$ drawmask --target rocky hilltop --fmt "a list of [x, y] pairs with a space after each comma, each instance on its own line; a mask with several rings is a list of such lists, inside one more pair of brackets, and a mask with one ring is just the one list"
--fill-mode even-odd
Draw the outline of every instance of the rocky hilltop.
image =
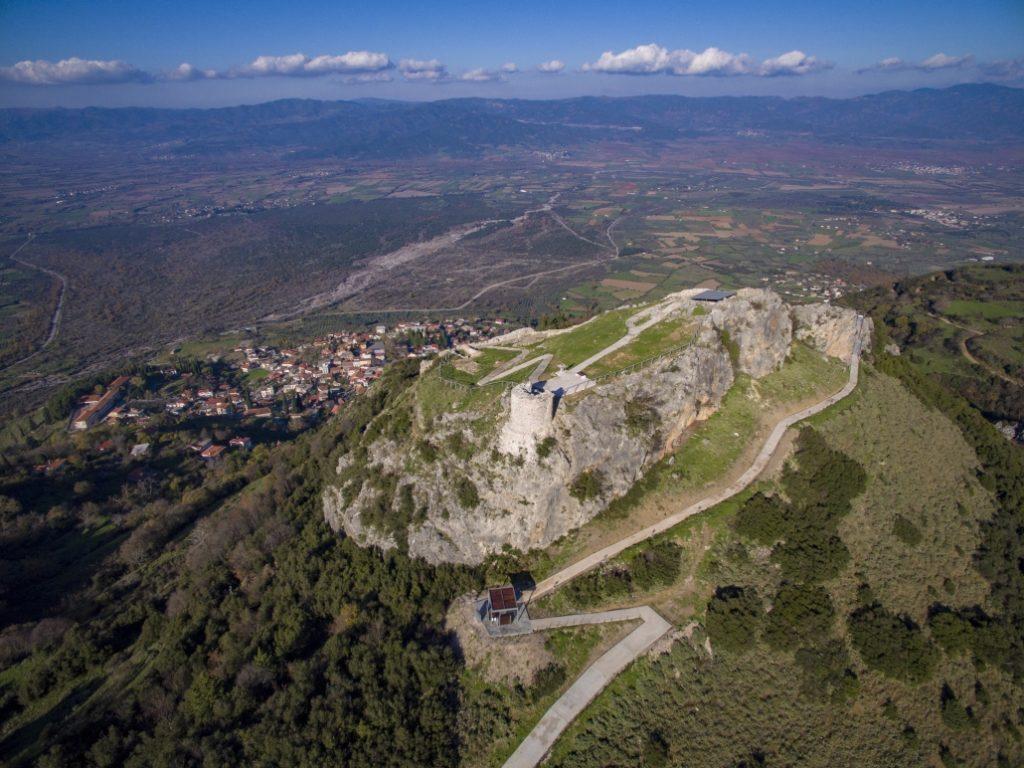
[[[758, 378], [781, 367], [795, 338], [829, 355], [848, 358], [858, 328], [854, 311], [821, 305], [791, 308], [769, 290], [745, 289], [708, 309], [692, 300], [693, 291], [684, 291], [638, 313], [648, 326], [665, 321], [689, 322], [690, 341], [639, 368], [567, 389], [540, 381], [482, 387], [454, 386], [437, 367], [427, 370], [391, 412], [383, 414], [358, 447], [340, 459], [338, 484], [324, 494], [326, 521], [362, 543], [389, 548], [405, 541], [411, 554], [436, 562], [476, 563], [506, 547], [524, 550], [545, 546], [588, 521], [640, 479], [647, 468], [684, 436], [688, 427], [714, 412], [740, 372]], [[493, 343], [506, 345], [514, 341], [535, 343], [546, 335], [522, 330]], [[567, 381], [562, 370], [548, 382]]]

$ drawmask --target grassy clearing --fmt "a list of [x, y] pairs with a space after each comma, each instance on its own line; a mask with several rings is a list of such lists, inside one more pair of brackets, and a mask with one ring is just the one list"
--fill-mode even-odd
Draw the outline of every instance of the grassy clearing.
[[537, 354], [551, 353], [553, 357], [551, 366], [556, 368], [560, 365], [570, 367], [584, 360], [624, 336], [627, 331], [625, 319], [639, 310], [635, 308], [615, 310], [605, 313], [569, 332], [551, 337], [529, 348]]
[[256, 383], [262, 381], [268, 377], [270, 373], [267, 369], [259, 368], [251, 370], [245, 374], [244, 379], [246, 385], [251, 386]]
[[[818, 425], [829, 443], [861, 463], [870, 475], [866, 492], [854, 502], [854, 512], [840, 525], [840, 534], [860, 568], [857, 575], [848, 573], [843, 579], [844, 600], [854, 600], [858, 580], [867, 580], [886, 605], [923, 623], [929, 605], [940, 600], [964, 604], [983, 603], [988, 587], [971, 562], [979, 541], [979, 524], [993, 514], [990, 499], [975, 477], [976, 458], [954, 425], [943, 414], [925, 408], [893, 379], [867, 370], [860, 387], [861, 395], [845, 412], [831, 414]], [[922, 532], [922, 541], [911, 547], [893, 534], [898, 515]]]
[[1007, 300], [1003, 301], [975, 300], [951, 300], [945, 307], [945, 314], [957, 317], [972, 319], [996, 320], [1004, 318], [1013, 318], [1018, 319], [1024, 316], [1024, 301]]
[[676, 454], [670, 469], [663, 471], [666, 491], [679, 491], [706, 485], [726, 473], [748, 446], [764, 415], [787, 405], [802, 402], [840, 389], [846, 379], [847, 369], [840, 362], [825, 358], [802, 344], [795, 344], [790, 358], [780, 370], [759, 380], [741, 374], [725, 397], [719, 410], [697, 428]]
[[585, 373], [592, 378], [617, 371], [660, 354], [668, 350], [679, 346], [692, 338], [693, 332], [692, 321], [688, 318], [677, 318], [661, 322], [642, 332], [629, 345], [603, 358], [587, 368]]

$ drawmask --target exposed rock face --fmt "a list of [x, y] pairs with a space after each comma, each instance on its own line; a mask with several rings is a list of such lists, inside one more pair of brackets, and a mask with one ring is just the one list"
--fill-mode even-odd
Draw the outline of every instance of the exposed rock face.
[[855, 343], [859, 337], [865, 348], [870, 344], [872, 325], [870, 318], [865, 318], [862, 325], [858, 326], [857, 314], [854, 310], [823, 303], [795, 306], [794, 311], [797, 326], [795, 334], [796, 338], [807, 343], [825, 354], [841, 359], [846, 362], [850, 361]]
[[[343, 530], [360, 543], [388, 548], [405, 539], [410, 553], [432, 562], [476, 563], [506, 547], [522, 550], [544, 547], [592, 519], [613, 499], [627, 492], [692, 423], [713, 413], [734, 381], [734, 367], [757, 378], [778, 369], [788, 355], [794, 334], [793, 315], [798, 323], [796, 336], [822, 352], [848, 361], [859, 333], [870, 339], [870, 320], [859, 329], [855, 312], [819, 303], [792, 309], [770, 290], [745, 289], [713, 307], [708, 315], [694, 317], [697, 337], [692, 345], [633, 373], [603, 380], [590, 389], [562, 399], [518, 385], [501, 396], [471, 398], [473, 410], [439, 408], [415, 389], [403, 405], [403, 428], [367, 430], [370, 437], [341, 460], [339, 486], [324, 491], [324, 517], [335, 530]], [[690, 291], [670, 296], [648, 312], [694, 311]], [[537, 331], [521, 329], [512, 333], [534, 341]], [[408, 436], [410, 421], [417, 436]]]
[[715, 305], [710, 314], [711, 321], [715, 328], [728, 333], [730, 340], [736, 344], [738, 349], [738, 368], [757, 379], [778, 369], [787, 356], [792, 338], [792, 323], [788, 308], [777, 294], [768, 290], [747, 288], [739, 290], [735, 296]]
[[[626, 492], [658, 456], [666, 442], [695, 421], [713, 413], [734, 380], [730, 360], [715, 333], [705, 331], [701, 342], [640, 372], [623, 377], [560, 403], [549, 430], [556, 442], [544, 458], [537, 455], [536, 446], [525, 446], [519, 434], [515, 455], [492, 459], [492, 446], [497, 449], [501, 436], [491, 437], [492, 443], [477, 446], [471, 459], [463, 460], [451, 455], [409, 473], [409, 448], [381, 438], [369, 447], [369, 461], [377, 472], [398, 474], [397, 486], [412, 485], [416, 508], [427, 510], [426, 519], [410, 527], [408, 534], [409, 552], [433, 562], [477, 563], [507, 545], [523, 550], [545, 546], [593, 518], [611, 499]], [[359, 541], [386, 547], [395, 545], [393, 537], [383, 537], [362, 523], [362, 513], [377, 499], [377, 492], [365, 486], [348, 506], [340, 488], [329, 489], [324, 496], [325, 518], [337, 530], [342, 529]], [[573, 481], [586, 471], [600, 476], [601, 492], [593, 498], [578, 499], [570, 491]], [[480, 502], [472, 509], [462, 507], [455, 489], [454, 477], [466, 478], [476, 487]], [[465, 428], [456, 421], [445, 426], [449, 433]]]

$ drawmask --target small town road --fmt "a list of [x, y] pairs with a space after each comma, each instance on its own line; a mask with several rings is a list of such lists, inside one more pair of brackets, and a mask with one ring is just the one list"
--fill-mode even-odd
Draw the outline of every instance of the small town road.
[[24, 266], [44, 273], [54, 278], [60, 282], [60, 290], [55, 308], [50, 318], [47, 336], [39, 348], [27, 355], [5, 366], [3, 370], [9, 369], [26, 362], [38, 355], [50, 345], [56, 337], [58, 332], [68, 285], [67, 278], [63, 275], [53, 270], [32, 263], [19, 258], [18, 254], [32, 241], [33, 236], [29, 235], [28, 239], [23, 243], [11, 254], [7, 258]]

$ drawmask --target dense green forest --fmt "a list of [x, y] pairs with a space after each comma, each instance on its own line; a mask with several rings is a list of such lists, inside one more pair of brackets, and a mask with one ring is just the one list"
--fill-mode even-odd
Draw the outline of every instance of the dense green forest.
[[[398, 554], [361, 549], [330, 531], [318, 508], [321, 484], [348, 443], [404, 388], [415, 367], [396, 365], [370, 394], [327, 427], [269, 451], [254, 451], [249, 461], [173, 503], [150, 502], [147, 511], [160, 532], [138, 556], [109, 558], [62, 614], [7, 628], [0, 639], [0, 710], [5, 724], [0, 749], [5, 763], [48, 766], [263, 765], [453, 765], [457, 763], [456, 725], [459, 667], [441, 623], [450, 598], [480, 585], [479, 575], [464, 568], [427, 566]], [[51, 519], [35, 530], [17, 529], [18, 502], [4, 497], [5, 552], [19, 536], [46, 536]], [[31, 590], [5, 594], [8, 604], [32, 600]]]

